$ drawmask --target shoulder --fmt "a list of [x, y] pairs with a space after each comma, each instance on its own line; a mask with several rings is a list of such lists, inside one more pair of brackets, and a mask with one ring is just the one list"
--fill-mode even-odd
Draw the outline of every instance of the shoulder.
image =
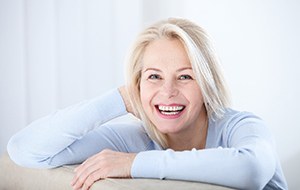
[[220, 118], [213, 117], [210, 119], [212, 124], [216, 126], [224, 127], [227, 126], [227, 127], [231, 126], [242, 125], [246, 123], [259, 124], [265, 125], [262, 119], [256, 115], [250, 112], [243, 111], [239, 111], [229, 108], [228, 108], [224, 110], [224, 115]]
[[252, 137], [261, 137], [265, 139], [272, 141], [271, 133], [268, 128], [264, 121], [259, 117], [253, 113], [244, 111], [238, 111], [233, 109], [227, 108], [222, 118], [210, 118], [209, 128], [210, 132], [214, 134], [214, 137], [219, 139], [220, 144], [228, 144], [232, 139]]

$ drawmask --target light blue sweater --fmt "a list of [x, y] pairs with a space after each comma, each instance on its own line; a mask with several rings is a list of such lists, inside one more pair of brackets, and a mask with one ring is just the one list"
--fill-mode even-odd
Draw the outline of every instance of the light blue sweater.
[[164, 150], [156, 143], [150, 139], [140, 121], [132, 117], [109, 121], [120, 116], [127, 114], [125, 105], [117, 89], [95, 99], [83, 102], [61, 110], [35, 121], [12, 137], [8, 144], [8, 152], [12, 160], [22, 166], [40, 168], [51, 168], [63, 165], [80, 163], [89, 157], [104, 149], [110, 149], [125, 152], [134, 152], [138, 153], [133, 163], [131, 173], [134, 178], [149, 178], [172, 179], [195, 181], [217, 184], [240, 189], [288, 189], [280, 164], [275, 151], [274, 144], [271, 134], [261, 119], [250, 113], [227, 109], [225, 115], [222, 119], [209, 119], [209, 125], [206, 144], [206, 148], [202, 150], [195, 149], [183, 151]]

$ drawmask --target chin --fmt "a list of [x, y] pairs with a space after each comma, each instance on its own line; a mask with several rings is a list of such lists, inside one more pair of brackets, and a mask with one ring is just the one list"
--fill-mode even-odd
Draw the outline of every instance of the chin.
[[175, 134], [179, 132], [180, 130], [177, 129], [179, 128], [172, 126], [174, 127], [169, 126], [171, 127], [162, 127], [164, 128], [157, 127], [157, 130], [162, 133], [167, 135], [168, 134]]

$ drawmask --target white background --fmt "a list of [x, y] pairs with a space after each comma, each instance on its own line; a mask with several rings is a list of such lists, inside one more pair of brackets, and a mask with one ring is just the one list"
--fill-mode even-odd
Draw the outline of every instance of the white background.
[[93, 97], [103, 93], [124, 83], [123, 71], [124, 67], [123, 61], [130, 45], [137, 34], [145, 26], [161, 18], [174, 17], [182, 17], [190, 19], [202, 26], [212, 35], [232, 94], [233, 108], [254, 112], [265, 120], [271, 129], [277, 142], [277, 149], [290, 189], [300, 189], [300, 183], [298, 179], [300, 175], [300, 131], [299, 126], [300, 120], [299, 107], [300, 87], [297, 83], [300, 79], [300, 3], [296, 0], [166, 0], [132, 0], [128, 1], [118, 0], [0, 0], [0, 153], [4, 153], [8, 140], [12, 135], [32, 121], [55, 110], [85, 99]]

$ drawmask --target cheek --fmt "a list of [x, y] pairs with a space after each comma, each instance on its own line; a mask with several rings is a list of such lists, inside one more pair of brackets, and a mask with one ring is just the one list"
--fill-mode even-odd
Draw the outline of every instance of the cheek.
[[193, 108], [194, 107], [199, 108], [199, 105], [203, 105], [203, 99], [202, 94], [199, 87], [195, 86], [191, 88], [190, 89], [185, 91], [184, 94], [185, 92], [185, 97], [187, 98]]
[[141, 92], [141, 96], [140, 94], [141, 98], [141, 101], [143, 109], [145, 110], [148, 104], [148, 98], [144, 96], [146, 95]]

